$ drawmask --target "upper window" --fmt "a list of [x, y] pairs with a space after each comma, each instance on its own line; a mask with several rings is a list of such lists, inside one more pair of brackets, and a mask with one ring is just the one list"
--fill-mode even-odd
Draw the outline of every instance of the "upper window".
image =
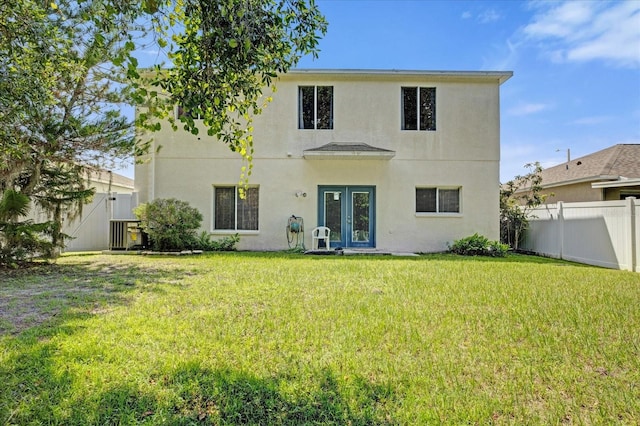
[[402, 130], [423, 130], [436, 131], [436, 89], [425, 87], [401, 87], [402, 116]]
[[299, 129], [333, 129], [333, 86], [299, 86]]
[[228, 187], [214, 187], [214, 229], [219, 230], [258, 230], [259, 196], [259, 191], [257, 187], [250, 187], [245, 190], [245, 198], [241, 199], [237, 185]]
[[430, 188], [416, 188], [416, 213], [460, 213], [460, 188], [441, 188], [434, 187]]

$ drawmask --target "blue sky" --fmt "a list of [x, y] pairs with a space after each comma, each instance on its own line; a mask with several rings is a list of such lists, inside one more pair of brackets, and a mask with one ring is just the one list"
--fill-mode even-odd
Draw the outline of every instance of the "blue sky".
[[514, 76], [501, 87], [501, 181], [505, 182], [516, 175], [525, 173], [524, 164], [538, 161], [546, 168], [566, 161], [568, 148], [574, 159], [618, 143], [640, 143], [640, 0], [617, 2], [582, 1], [544, 1], [318, 0], [317, 4], [329, 23], [328, 31], [321, 42], [319, 59], [303, 58], [297, 68], [444, 70], [514, 71]]

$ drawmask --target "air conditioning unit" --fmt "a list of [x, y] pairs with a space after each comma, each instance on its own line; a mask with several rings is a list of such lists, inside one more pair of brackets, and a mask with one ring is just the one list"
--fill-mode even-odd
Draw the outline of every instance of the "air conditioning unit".
[[128, 250], [134, 246], [138, 245], [142, 245], [142, 233], [139, 227], [140, 221], [134, 220], [110, 220], [109, 235], [109, 250]]

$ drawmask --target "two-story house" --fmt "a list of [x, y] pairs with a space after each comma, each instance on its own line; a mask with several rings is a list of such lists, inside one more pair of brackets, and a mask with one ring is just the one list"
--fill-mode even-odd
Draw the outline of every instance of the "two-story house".
[[369, 70], [294, 70], [280, 77], [272, 101], [254, 121], [254, 166], [246, 199], [239, 198], [237, 185], [242, 164], [240, 157], [204, 132], [197, 136], [182, 131], [174, 132], [167, 125], [156, 135], [154, 144], [163, 146], [159, 153], [152, 149], [145, 162], [136, 166], [135, 185], [141, 202], [159, 198], [179, 198], [199, 209], [204, 217], [203, 226], [215, 237], [238, 233], [242, 237], [238, 248], [249, 250], [279, 250], [288, 248], [285, 228], [291, 215], [304, 218], [305, 245], [310, 248], [312, 228], [322, 225], [331, 228], [331, 247], [358, 247], [394, 251], [432, 252], [446, 250], [448, 243], [477, 232], [493, 240], [499, 237], [500, 85], [512, 76], [512, 72], [468, 72]]

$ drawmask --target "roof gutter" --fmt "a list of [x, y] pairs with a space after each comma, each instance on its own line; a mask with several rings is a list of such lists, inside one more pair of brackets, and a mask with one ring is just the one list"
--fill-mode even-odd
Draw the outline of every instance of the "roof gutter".
[[286, 74], [294, 75], [332, 75], [355, 76], [393, 76], [416, 77], [426, 77], [443, 80], [458, 79], [470, 79], [485, 80], [489, 79], [496, 80], [501, 84], [505, 82], [513, 76], [513, 71], [455, 71], [423, 70], [408, 70], [386, 69], [291, 69]]
[[[583, 183], [587, 183], [595, 181], [605, 181], [605, 183], [612, 181], [619, 182], [620, 176], [608, 175], [601, 175], [599, 176], [595, 176], [579, 178], [568, 180], [555, 182], [548, 184], [540, 184], [541, 188], [545, 189], [577, 184]], [[521, 188], [514, 192], [519, 193], [528, 191], [532, 190], [530, 186]], [[596, 182], [592, 184], [598, 184]]]
[[582, 183], [586, 183], [596, 181], [607, 181], [618, 180], [621, 176], [607, 175], [598, 175], [600, 176], [595, 176], [579, 178], [551, 183], [546, 185], [542, 184], [542, 188], [552, 188], [562, 186], [577, 184]]
[[599, 182], [594, 182], [591, 186], [596, 189], [603, 188], [623, 187], [636, 186], [640, 186], [640, 178], [636, 178], [630, 179], [621, 178], [621, 179], [613, 181]]

